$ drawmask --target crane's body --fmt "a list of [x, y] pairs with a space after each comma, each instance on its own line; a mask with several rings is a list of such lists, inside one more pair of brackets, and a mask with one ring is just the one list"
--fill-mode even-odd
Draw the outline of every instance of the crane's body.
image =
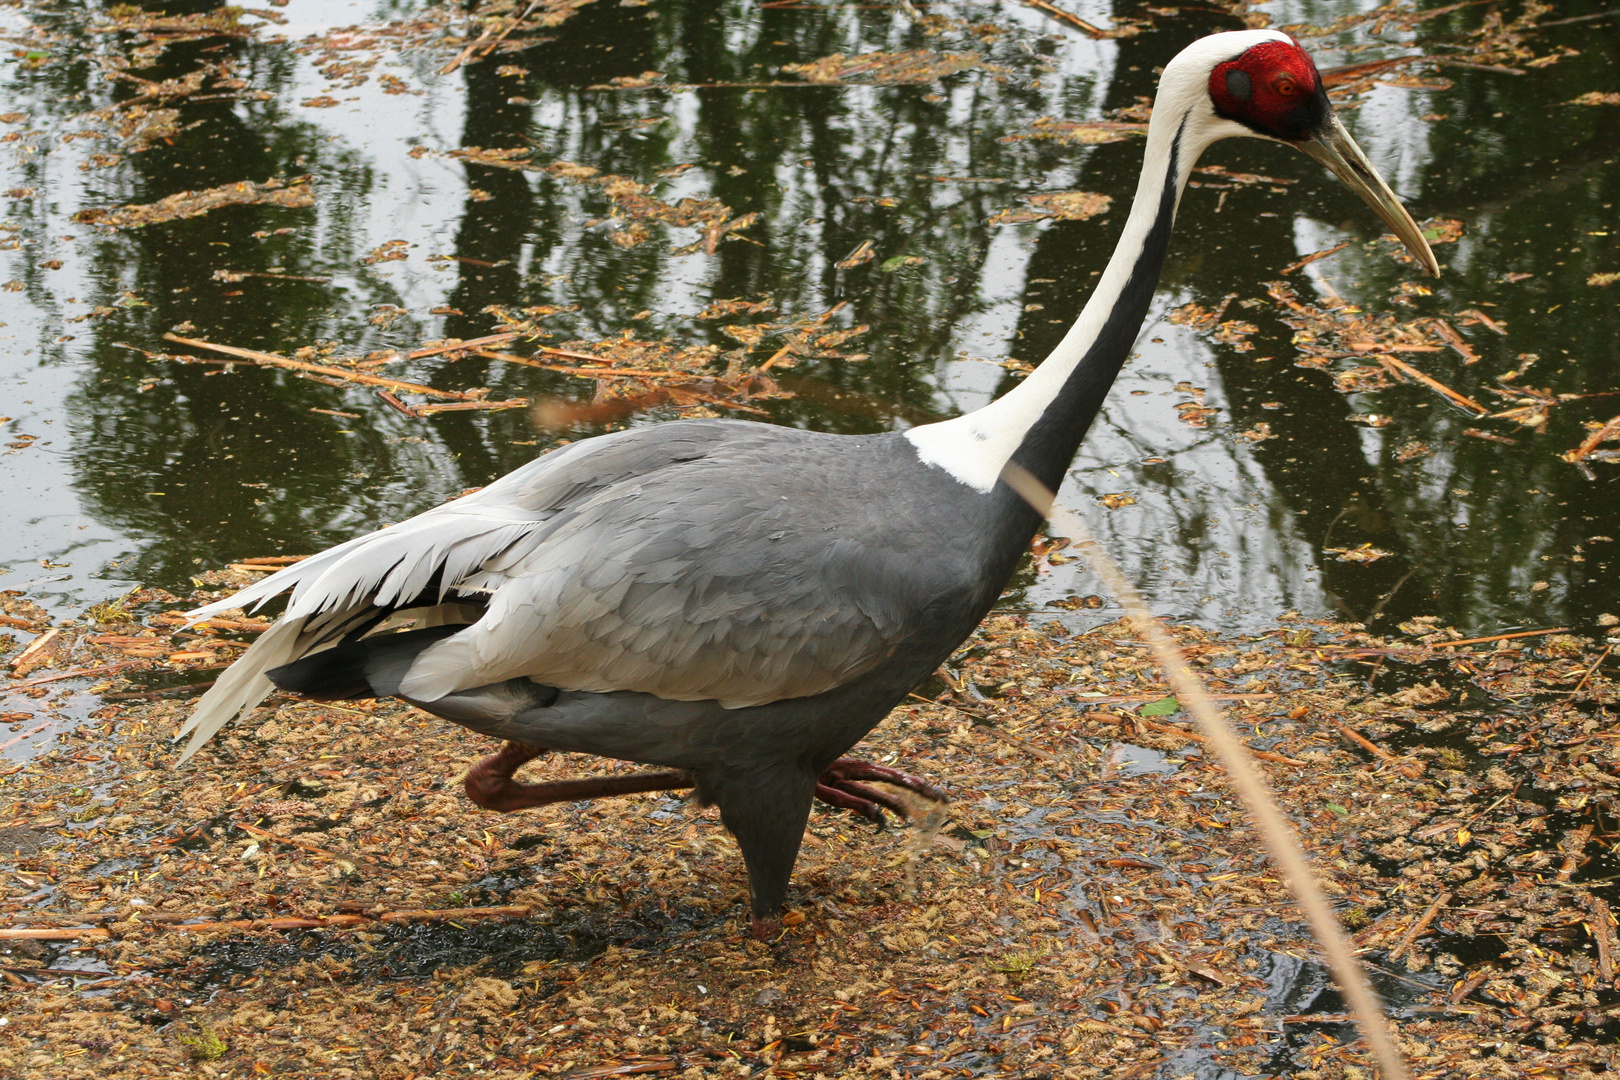
[[[942, 799], [927, 781], [842, 757], [964, 640], [996, 601], [1040, 519], [999, 477], [1013, 463], [1056, 491], [1142, 325], [1167, 253], [1177, 202], [1196, 158], [1216, 138], [1249, 133], [1296, 143], [1340, 172], [1433, 267], [1418, 230], [1333, 118], [1309, 58], [1284, 34], [1251, 31], [1207, 37], [1181, 53], [1163, 74], [1135, 202], [1114, 255], [1080, 318], [1052, 355], [1014, 391], [967, 416], [895, 433], [846, 437], [737, 421], [678, 421], [585, 440], [537, 459], [473, 494], [295, 564], [192, 616], [293, 592], [286, 614], [227, 672], [194, 711], [188, 754], [276, 685], [324, 699], [392, 696], [508, 743], [467, 777], [468, 792], [479, 804], [504, 811], [566, 799], [691, 786], [719, 808], [749, 867], [755, 933], [774, 925], [814, 796], [878, 819], [898, 802], [861, 781], [882, 780]], [[544, 785], [516, 784], [512, 770], [545, 749], [582, 752], [660, 767], [665, 771]], [[383, 633], [404, 618], [416, 628]]]

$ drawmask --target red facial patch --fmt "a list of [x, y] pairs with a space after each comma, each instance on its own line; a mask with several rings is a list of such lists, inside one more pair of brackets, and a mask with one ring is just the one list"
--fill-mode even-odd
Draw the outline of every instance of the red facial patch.
[[1319, 74], [1311, 57], [1292, 39], [1266, 42], [1253, 46], [1234, 59], [1218, 65], [1210, 75], [1209, 92], [1219, 115], [1240, 122], [1259, 133], [1290, 141], [1307, 139], [1326, 115], [1327, 105]]

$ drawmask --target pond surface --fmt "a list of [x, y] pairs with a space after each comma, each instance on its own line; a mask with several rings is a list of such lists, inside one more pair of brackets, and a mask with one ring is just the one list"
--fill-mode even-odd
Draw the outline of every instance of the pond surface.
[[[1620, 24], [1601, 2], [1452, 4], [1430, 18], [1360, 0], [1168, 7], [1069, 0], [1057, 6], [1097, 26], [1140, 32], [1098, 40], [1026, 3], [867, 4], [550, 1], [497, 44], [501, 24], [411, 3], [274, 2], [240, 20], [209, 3], [144, 4], [160, 21], [99, 4], [16, 3], [0, 14], [9, 45], [0, 123], [0, 340], [2, 584], [69, 614], [142, 584], [189, 592], [192, 573], [243, 557], [306, 553], [416, 513], [504, 473], [564, 438], [709, 412], [853, 433], [914, 424], [981, 406], [1057, 343], [1112, 249], [1140, 164], [1139, 124], [1158, 69], [1193, 37], [1244, 25], [1295, 26], [1324, 69], [1420, 54], [1458, 61], [1390, 67], [1339, 90], [1349, 126], [1419, 219], [1434, 223], [1444, 277], [1429, 283], [1392, 255], [1369, 211], [1304, 156], [1259, 140], [1218, 144], [1188, 192], [1153, 315], [1063, 489], [1161, 611], [1232, 631], [1251, 628], [1290, 608], [1386, 625], [1424, 614], [1481, 634], [1524, 625], [1593, 628], [1620, 604], [1613, 589], [1620, 483], [1613, 440], [1581, 447], [1620, 406], [1620, 252], [1620, 103]], [[715, 373], [772, 358], [795, 322], [821, 336], [771, 368], [784, 393], [734, 407], [675, 394], [594, 422], [590, 408], [404, 413], [354, 383], [327, 384], [165, 342], [163, 334], [333, 363], [489, 333], [522, 319], [577, 351], [617, 339], [710, 349]], [[453, 394], [487, 386], [489, 399], [590, 404], [597, 381], [483, 356], [438, 354], [368, 369]], [[1025, 570], [1007, 604], [1103, 620], [1077, 562]], [[149, 223], [167, 197], [246, 182], [255, 201]], [[1326, 349], [1324, 325], [1382, 325], [1379, 350]], [[1391, 354], [1478, 409], [1368, 356]], [[440, 73], [483, 30], [494, 52]], [[1110, 197], [1099, 202], [1039, 198], [1071, 190]], [[865, 53], [927, 53], [854, 64]]]

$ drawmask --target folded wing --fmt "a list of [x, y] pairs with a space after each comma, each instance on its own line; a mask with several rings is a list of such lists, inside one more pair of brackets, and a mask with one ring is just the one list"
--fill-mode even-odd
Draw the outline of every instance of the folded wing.
[[[894, 555], [892, 511], [851, 512], [850, 501], [865, 498], [856, 482], [828, 464], [841, 458], [824, 436], [752, 424], [693, 422], [638, 429], [575, 444], [526, 465], [474, 494], [318, 554], [190, 614], [194, 620], [291, 591], [287, 612], [203, 697], [181, 735], [191, 735], [182, 761], [233, 718], [256, 705], [272, 689], [264, 671], [374, 629], [389, 613], [407, 610], [430, 621], [458, 596], [481, 594], [488, 603], [482, 619], [425, 651], [404, 680], [403, 693], [421, 702], [522, 675], [562, 690], [642, 692], [677, 700], [715, 700], [733, 708], [822, 692], [866, 672], [918, 626], [926, 570]], [[829, 521], [841, 522], [841, 534], [828, 534]]]
[[[916, 626], [928, 591], [914, 582], [918, 571], [878, 541], [888, 530], [859, 528], [859, 515], [826, 513], [828, 500], [862, 498], [801, 476], [789, 500], [751, 463], [721, 459], [693, 463], [629, 492], [613, 489], [600, 493], [529, 555], [508, 567], [508, 581], [493, 592], [484, 619], [425, 651], [401, 686], [409, 697], [427, 702], [452, 692], [520, 676], [568, 691], [632, 690], [677, 700], [716, 700], [731, 708], [820, 693], [857, 677], [886, 657]], [[828, 535], [827, 520], [852, 521], [840, 535]]]
[[292, 594], [284, 616], [249, 648], [202, 698], [179, 736], [192, 736], [180, 758], [182, 763], [228, 722], [254, 707], [274, 688], [262, 673], [372, 627], [391, 611], [435, 605], [451, 596], [487, 593], [506, 582], [505, 568], [532, 552], [574, 508], [602, 490], [680, 462], [699, 459], [726, 435], [719, 425], [685, 424], [628, 431], [573, 444], [524, 465], [479, 491], [373, 533], [345, 542], [266, 577], [229, 597], [187, 613], [193, 623], [232, 608], [259, 605], [285, 592]]

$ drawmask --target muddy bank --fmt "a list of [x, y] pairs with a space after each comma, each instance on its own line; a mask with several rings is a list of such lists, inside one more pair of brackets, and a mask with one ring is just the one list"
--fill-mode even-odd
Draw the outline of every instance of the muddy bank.
[[[499, 816], [469, 806], [457, 776], [493, 744], [393, 703], [339, 708], [276, 697], [180, 772], [169, 741], [188, 708], [186, 696], [112, 699], [35, 761], [3, 776], [6, 926], [37, 935], [5, 941], [0, 1072], [25, 1076], [258, 1075], [387, 1077], [665, 1074], [688, 1076], [1365, 1076], [1366, 1063], [1309, 942], [1230, 798], [1139, 648], [1114, 624], [1074, 636], [1041, 614], [994, 616], [926, 691], [877, 730], [863, 752], [942, 781], [955, 796], [945, 833], [913, 863], [911, 829], [881, 832], [841, 811], [814, 815], [780, 941], [747, 939], [742, 861], [710, 812], [652, 794]], [[1614, 968], [1615, 666], [1603, 646], [1556, 634], [1448, 646], [1460, 636], [1418, 621], [1390, 640], [1341, 626], [1287, 619], [1273, 632], [1228, 641], [1187, 627], [1182, 638], [1257, 750], [1364, 950], [1419, 1076], [1598, 1075], [1612, 1068], [1620, 1015]], [[237, 629], [204, 634], [213, 649], [175, 639], [155, 603], [107, 649], [181, 652], [100, 691], [129, 694], [200, 678]], [[614, 764], [559, 754], [530, 767], [537, 779], [614, 769]], [[34, 700], [40, 715], [74, 694]]]

